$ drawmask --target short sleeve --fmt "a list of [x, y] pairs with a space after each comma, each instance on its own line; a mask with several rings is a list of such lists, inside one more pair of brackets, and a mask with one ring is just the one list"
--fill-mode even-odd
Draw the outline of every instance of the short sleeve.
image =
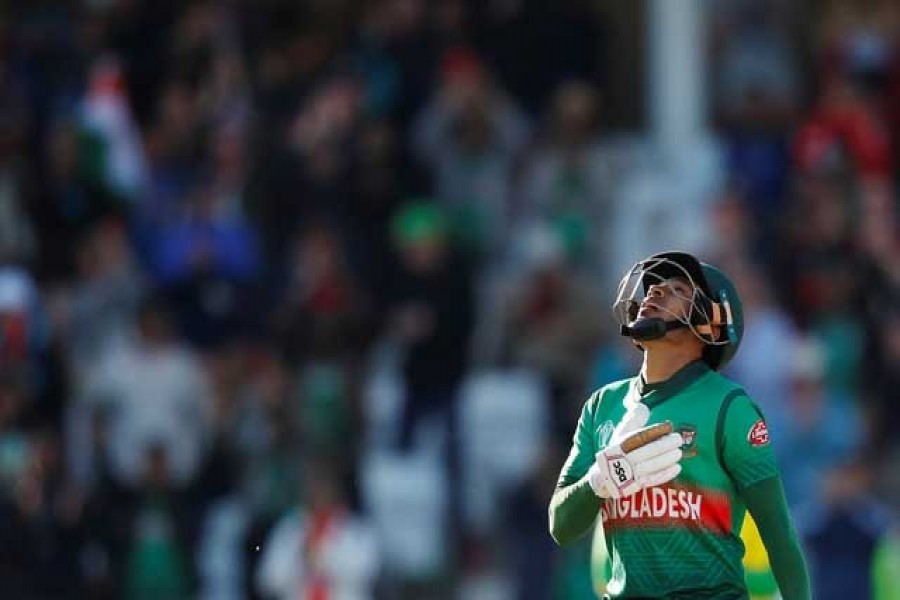
[[761, 411], [750, 399], [747, 395], [741, 392], [723, 405], [720, 448], [723, 464], [734, 481], [737, 488], [741, 489], [778, 475], [778, 469], [765, 419]]
[[579, 418], [569, 454], [562, 468], [557, 484], [558, 488], [567, 486], [581, 479], [587, 472], [594, 461], [596, 452], [594, 437], [593, 416], [598, 402], [599, 392], [595, 392], [585, 403]]

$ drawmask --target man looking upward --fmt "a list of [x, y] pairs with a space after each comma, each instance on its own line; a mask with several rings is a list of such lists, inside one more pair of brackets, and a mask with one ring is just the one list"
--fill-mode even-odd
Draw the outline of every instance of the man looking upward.
[[[808, 573], [796, 533], [791, 521], [763, 415], [740, 386], [718, 373], [736, 352], [743, 334], [743, 318], [739, 296], [729, 279], [718, 269], [682, 252], [665, 252], [638, 262], [621, 280], [614, 309], [622, 334], [629, 337], [644, 353], [642, 368], [635, 377], [606, 385], [591, 395], [582, 410], [569, 455], [563, 467], [549, 507], [550, 533], [559, 544], [569, 543], [588, 532], [599, 516], [612, 573], [605, 591], [607, 598], [748, 599], [741, 560], [744, 550], [739, 534], [747, 509], [756, 521], [784, 600], [807, 600], [811, 597]], [[652, 424], [670, 422], [675, 431], [628, 453], [623, 448], [628, 437]]]

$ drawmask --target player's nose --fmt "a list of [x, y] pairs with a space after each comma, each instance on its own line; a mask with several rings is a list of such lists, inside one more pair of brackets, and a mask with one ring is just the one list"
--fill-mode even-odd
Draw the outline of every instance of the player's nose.
[[658, 285], [651, 285], [647, 292], [645, 296], [644, 301], [655, 299], [663, 298], [665, 294], [665, 290], [664, 286]]

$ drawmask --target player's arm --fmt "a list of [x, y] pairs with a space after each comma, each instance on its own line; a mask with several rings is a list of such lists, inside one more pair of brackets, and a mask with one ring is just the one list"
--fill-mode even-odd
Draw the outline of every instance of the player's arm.
[[755, 521], [766, 551], [783, 600], [809, 600], [811, 596], [809, 577], [800, 542], [790, 516], [780, 476], [763, 417], [758, 408], [744, 395], [736, 396], [720, 417], [720, 426], [717, 433], [720, 456], [741, 497]]
[[780, 476], [775, 476], [752, 485], [742, 491], [742, 497], [754, 519], [767, 552], [772, 571], [778, 584], [781, 597], [785, 600], [806, 600], [811, 598], [810, 581], [800, 543], [789, 513]]
[[595, 521], [601, 505], [601, 500], [594, 492], [590, 485], [587, 474], [595, 460], [595, 452], [593, 434], [593, 414], [597, 401], [597, 393], [585, 403], [579, 419], [570, 452], [561, 470], [549, 507], [549, 527], [551, 535], [556, 542], [561, 545], [573, 542], [587, 532]]

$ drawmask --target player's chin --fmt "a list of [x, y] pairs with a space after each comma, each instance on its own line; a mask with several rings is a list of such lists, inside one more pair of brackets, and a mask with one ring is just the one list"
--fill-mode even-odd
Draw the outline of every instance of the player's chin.
[[642, 347], [646, 348], [661, 347], [665, 346], [670, 345], [672, 340], [670, 336], [674, 333], [670, 331], [663, 336], [662, 337], [650, 340], [642, 340], [640, 343]]

